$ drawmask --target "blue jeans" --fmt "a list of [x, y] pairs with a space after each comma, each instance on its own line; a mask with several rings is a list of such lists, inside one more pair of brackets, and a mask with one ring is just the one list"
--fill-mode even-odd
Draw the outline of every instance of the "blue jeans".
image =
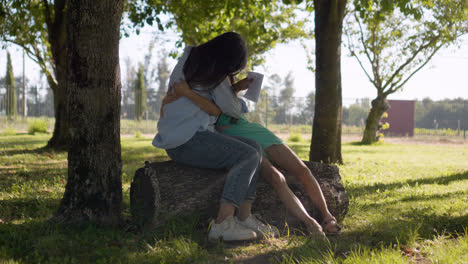
[[176, 162], [200, 168], [221, 169], [228, 169], [221, 200], [221, 202], [228, 202], [237, 207], [244, 201], [253, 201], [256, 195], [256, 185], [260, 171], [261, 157], [261, 148], [259, 144], [252, 140], [244, 138], [224, 135], [208, 131], [197, 132], [188, 142], [175, 148], [166, 150], [169, 157]]

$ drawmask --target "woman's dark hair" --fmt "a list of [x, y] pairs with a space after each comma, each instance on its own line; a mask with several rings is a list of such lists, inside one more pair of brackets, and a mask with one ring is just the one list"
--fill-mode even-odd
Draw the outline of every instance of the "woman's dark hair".
[[239, 34], [232, 32], [227, 32], [203, 44], [193, 47], [189, 56], [184, 65], [183, 72], [184, 72], [185, 80], [189, 83], [191, 87], [198, 85], [208, 87], [208, 89], [213, 89], [217, 86], [229, 75], [237, 74], [239, 72], [246, 66], [247, 60], [247, 49], [244, 41]]

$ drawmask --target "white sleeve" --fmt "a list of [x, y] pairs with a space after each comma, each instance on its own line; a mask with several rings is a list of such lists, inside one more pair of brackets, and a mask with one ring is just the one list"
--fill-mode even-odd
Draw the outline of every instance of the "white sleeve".
[[222, 112], [232, 117], [236, 118], [240, 118], [242, 115], [242, 108], [243, 110], [242, 104], [237, 96], [233, 91], [227, 80], [224, 80], [221, 84], [216, 87], [211, 93], [214, 103], [220, 108]]

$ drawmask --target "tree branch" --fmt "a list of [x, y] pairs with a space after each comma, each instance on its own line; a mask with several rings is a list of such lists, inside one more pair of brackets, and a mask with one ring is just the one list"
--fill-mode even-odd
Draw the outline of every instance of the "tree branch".
[[353, 52], [353, 56], [357, 59], [361, 67], [364, 71], [366, 75], [369, 79], [374, 85], [378, 91], [379, 93], [380, 91], [380, 85], [377, 80], [378, 78], [378, 71], [376, 75], [376, 72], [374, 66], [374, 61], [370, 56], [368, 47], [366, 46], [366, 42], [364, 39], [363, 31], [362, 26], [355, 12], [354, 16], [357, 23], [359, 27], [360, 36], [360, 40], [363, 46], [364, 52], [367, 58], [371, 64], [372, 71], [373, 73], [374, 79], [371, 78], [369, 74], [363, 66], [362, 62], [359, 59], [357, 55]]
[[399, 82], [392, 83], [392, 84], [388, 90], [383, 93], [386, 95], [386, 96], [395, 92], [398, 90], [414, 75], [427, 64], [441, 47], [443, 47], [443, 44], [441, 44], [432, 51], [432, 52], [425, 62], [416, 69], [400, 84], [396, 86], [395, 85]]
[[45, 7], [44, 11], [45, 19], [47, 26], [47, 28], [51, 28], [53, 22], [52, 21], [50, 6], [48, 2], [48, 0], [44, 0], [42, 1]]
[[32, 50], [23, 43], [18, 42], [14, 40], [4, 38], [3, 41], [11, 43], [16, 45], [22, 48], [26, 53], [30, 59], [39, 65], [39, 66], [46, 76], [49, 84], [54, 91], [57, 86], [57, 82], [53, 74], [52, 74], [47, 66], [45, 59], [40, 56], [40, 52], [37, 47], [38, 46], [32, 45], [34, 50], [35, 51]]
[[27, 47], [24, 43], [19, 42], [15, 40], [4, 38], [3, 37], [3, 41], [6, 42], [14, 44], [20, 47], [26, 51], [26, 53], [31, 60], [38, 64], [39, 64], [39, 62], [36, 57], [33, 51]]
[[366, 44], [365, 46], [365, 41], [364, 39], [362, 26], [360, 22], [358, 17], [357, 16], [355, 12], [355, 20], [358, 24], [360, 33], [360, 38], [362, 45], [363, 43], [364, 52], [370, 63], [371, 62], [372, 64], [372, 58], [371, 60], [370, 55], [369, 53]]
[[[376, 50], [376, 36], [377, 26], [374, 26], [371, 31], [372, 35], [372, 40], [371, 45], [372, 45], [371, 49], [373, 56], [374, 54], [373, 59], [371, 63], [374, 76], [378, 93], [379, 94], [383, 92], [381, 83], [380, 72], [379, 73], [380, 67], [380, 51], [379, 54]], [[362, 44], [365, 45], [365, 43]]]
[[370, 76], [367, 71], [364, 67], [361, 61], [355, 53], [354, 51], [353, 53], [353, 58], [354, 56], [357, 60], [360, 66], [363, 70], [366, 75], [372, 84], [378, 89], [377, 84]]
[[414, 52], [412, 57], [408, 58], [394, 73], [383, 87], [384, 90], [392, 83], [395, 78], [407, 65], [413, 61], [420, 52], [429, 47], [436, 41], [440, 38], [440, 35], [438, 35], [434, 37], [427, 43], [428, 44], [422, 45]]

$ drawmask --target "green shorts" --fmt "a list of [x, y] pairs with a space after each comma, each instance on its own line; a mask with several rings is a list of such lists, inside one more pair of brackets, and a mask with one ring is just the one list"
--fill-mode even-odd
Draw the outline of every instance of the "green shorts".
[[284, 142], [270, 131], [266, 128], [259, 124], [250, 122], [243, 116], [235, 122], [231, 122], [232, 119], [229, 115], [221, 114], [218, 119], [216, 126], [223, 126], [232, 125], [226, 129], [221, 132], [223, 134], [242, 137], [246, 138], [251, 139], [257, 142], [261, 145], [263, 151], [270, 146], [276, 144], [283, 144]]

